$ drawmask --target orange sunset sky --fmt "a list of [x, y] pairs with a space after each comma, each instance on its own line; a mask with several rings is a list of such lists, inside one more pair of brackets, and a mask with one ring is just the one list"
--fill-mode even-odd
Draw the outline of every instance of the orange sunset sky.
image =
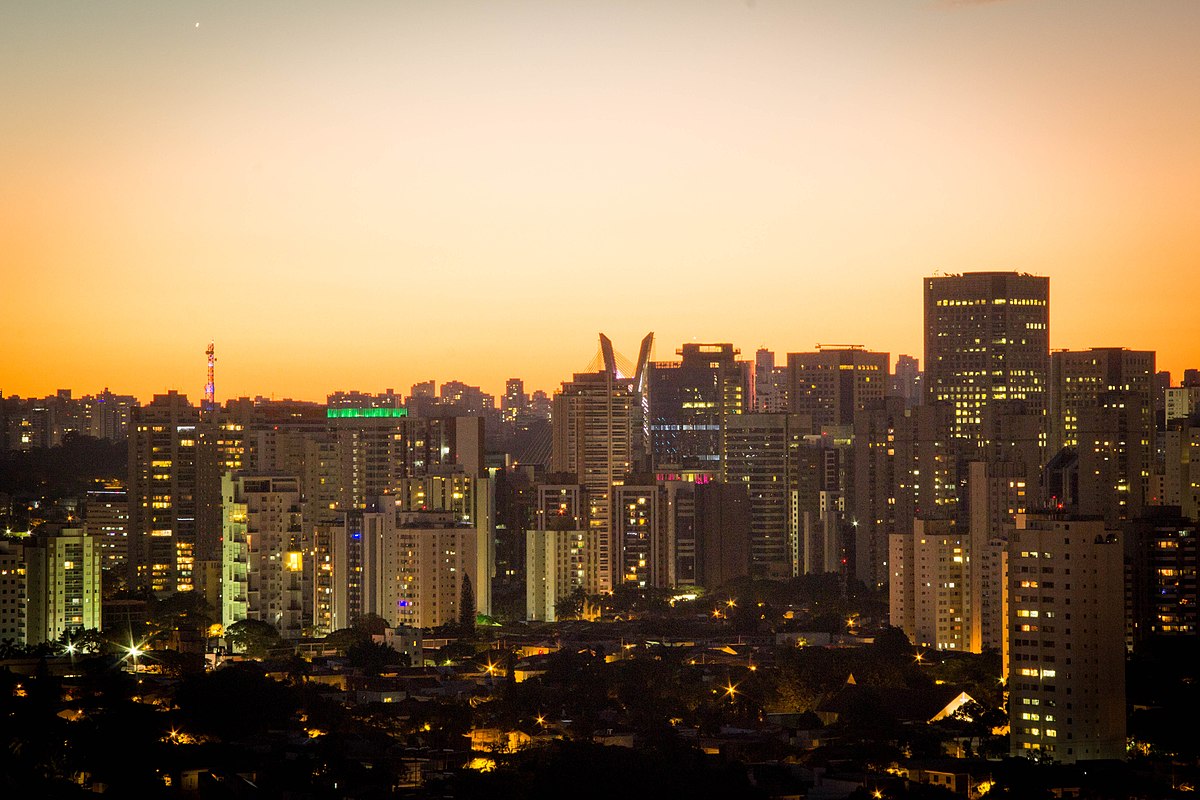
[[763, 344], [780, 354], [840, 342], [922, 357], [922, 275], [1008, 268], [1051, 277], [1051, 346], [1157, 349], [1160, 369], [1200, 368], [1200, 2], [1003, 0], [501, 2], [8, 2], [0, 7], [0, 392], [30, 396], [65, 388], [149, 395], [175, 387], [200, 400], [208, 340], [217, 341], [217, 399], [258, 394], [321, 400], [332, 389], [403, 390], [421, 379], [462, 380], [499, 395], [508, 376], [548, 391], [592, 360], [599, 330], [631, 357], [642, 334], [656, 332], [658, 358], [670, 358], [683, 341], [732, 341], [749, 357]]

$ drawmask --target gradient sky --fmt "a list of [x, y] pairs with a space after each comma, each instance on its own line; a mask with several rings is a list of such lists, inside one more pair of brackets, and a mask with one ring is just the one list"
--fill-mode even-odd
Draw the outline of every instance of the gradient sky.
[[922, 275], [1009, 268], [1051, 276], [1052, 347], [1124, 346], [1158, 350], [1160, 369], [1200, 368], [1200, 2], [1057, 0], [496, 2], [7, 2], [0, 9], [0, 391], [38, 396], [66, 386], [81, 394], [107, 387], [142, 396], [177, 387], [198, 401], [204, 382], [204, 347], [217, 340], [219, 397], [261, 394], [319, 399], [333, 389], [404, 390], [420, 379], [463, 380], [498, 394], [509, 375], [548, 391], [592, 360], [599, 330], [631, 357], [645, 331], [657, 332], [657, 358], [670, 358], [683, 341], [733, 341], [747, 357], [764, 344], [781, 354], [835, 342], [921, 356]]

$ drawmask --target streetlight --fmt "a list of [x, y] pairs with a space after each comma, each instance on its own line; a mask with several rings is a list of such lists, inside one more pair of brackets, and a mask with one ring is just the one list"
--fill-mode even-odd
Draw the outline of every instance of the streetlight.
[[139, 647], [135, 645], [131, 645], [127, 650], [128, 655], [132, 660], [134, 673], [137, 675], [139, 671], [139, 667], [138, 658], [144, 654], [144, 651]]

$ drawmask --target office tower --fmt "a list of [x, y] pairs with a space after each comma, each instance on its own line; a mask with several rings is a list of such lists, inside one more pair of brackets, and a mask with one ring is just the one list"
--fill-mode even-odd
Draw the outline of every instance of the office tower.
[[966, 443], [949, 435], [955, 417], [952, 405], [941, 402], [906, 408], [902, 398], [889, 397], [856, 415], [853, 442], [853, 569], [856, 577], [869, 585], [882, 586], [888, 579], [888, 536], [893, 533], [912, 533], [914, 519], [957, 519], [960, 512], [960, 479], [965, 469]]
[[747, 412], [751, 389], [748, 363], [737, 361], [738, 350], [730, 344], [707, 344], [687, 343], [676, 352], [682, 357], [679, 362], [653, 362], [649, 364], [648, 381], [651, 444], [655, 469], [661, 473], [680, 474], [683, 480], [694, 479], [695, 475], [716, 476], [720, 470], [721, 441], [726, 421], [729, 417]]
[[129, 524], [130, 580], [132, 585], [158, 592], [192, 591], [195, 587], [194, 564], [198, 547], [207, 550], [219, 541], [220, 529], [205, 531], [212, 540], [201, 545], [197, 518], [201, 501], [200, 411], [189, 403], [186, 396], [172, 391], [164, 395], [156, 395], [151, 403], [134, 411], [129, 438]]
[[27, 572], [24, 549], [21, 543], [15, 540], [0, 538], [0, 642], [8, 640], [20, 645], [26, 643], [26, 606], [28, 594], [27, 583]]
[[495, 410], [495, 398], [485, 393], [477, 386], [471, 386], [459, 381], [450, 381], [443, 384], [440, 388], [439, 409], [441, 414], [460, 414], [472, 416], [484, 416]]
[[101, 567], [99, 542], [83, 528], [43, 529], [26, 542], [24, 557], [26, 568], [26, 645], [57, 641], [63, 634], [73, 635], [85, 630], [102, 628]]
[[[726, 483], [713, 482], [694, 485], [694, 539], [696, 571], [695, 582], [711, 590], [715, 589], [731, 581], [755, 573], [754, 556], [756, 552], [754, 537], [753, 507], [746, 483], [737, 481]], [[775, 562], [766, 562], [756, 568], [764, 572]], [[760, 546], [757, 551], [760, 555], [774, 551], [774, 541], [770, 551]]]
[[526, 618], [531, 621], [555, 621], [557, 617], [556, 605], [580, 589], [590, 594], [589, 585], [599, 585], [595, 578], [589, 579], [589, 571], [595, 569], [595, 560], [590, 551], [594, 550], [597, 533], [589, 527], [587, 517], [589, 504], [586, 487], [576, 485], [547, 485], [538, 486], [533, 527], [526, 532]]
[[1181, 385], [1185, 387], [1200, 387], [1200, 369], [1184, 369], [1183, 379]]
[[471, 573], [474, 577], [473, 590], [479, 614], [492, 615], [491, 589], [496, 567], [496, 507], [495, 484], [491, 479], [461, 473], [402, 479], [396, 491], [396, 508], [401, 513], [439, 512], [448, 513], [458, 527], [469, 526], [475, 530], [475, 541], [473, 547], [477, 560]]
[[478, 573], [477, 532], [474, 525], [457, 520], [453, 512], [402, 512], [396, 512], [398, 523], [383, 538], [380, 588], [381, 595], [378, 613], [391, 624], [422, 628], [455, 624], [468, 615], [473, 622], [479, 608], [464, 609], [461, 604], [468, 593], [464, 591], [464, 583], [469, 582], [471, 589], [469, 594], [490, 596], [490, 577]]
[[1139, 427], [1152, 447], [1155, 428], [1155, 353], [1151, 351], [1133, 351], [1123, 348], [1094, 348], [1084, 351], [1056, 351], [1051, 354], [1050, 404], [1049, 411], [1050, 452], [1055, 454], [1061, 447], [1078, 447], [1080, 416], [1084, 410], [1099, 407], [1103, 396], [1112, 392], [1126, 393], [1136, 404], [1143, 418]]
[[248, 475], [233, 476], [228, 473], [222, 479], [224, 532], [223, 542], [222, 623], [227, 626], [246, 618], [272, 624], [286, 639], [298, 639], [311, 628], [311, 544], [305, 540], [301, 519], [300, 480], [290, 476]]
[[891, 379], [890, 394], [904, 398], [907, 408], [922, 403], [923, 381], [923, 376], [919, 368], [919, 359], [909, 355], [899, 355], [896, 361], [895, 368]]
[[1009, 545], [1009, 706], [1012, 756], [1044, 755], [1063, 763], [1097, 759], [1125, 758], [1125, 639], [1122, 547], [1119, 536], [1106, 528], [1102, 520], [1074, 518], [1062, 515], [1029, 515], [1020, 517]]
[[1123, 531], [1129, 602], [1128, 637], [1130, 645], [1135, 649], [1153, 637], [1195, 636], [1198, 630], [1198, 604], [1200, 600], [1197, 591], [1198, 546], [1196, 521], [1182, 516], [1177, 506], [1148, 507], [1144, 515], [1126, 524]]
[[1034, 410], [1046, 410], [1049, 366], [1049, 278], [1013, 272], [982, 272], [924, 278], [925, 362], [924, 382], [926, 402], [950, 402], [955, 410], [953, 433], [956, 437], [975, 438], [982, 423], [982, 411], [990, 401], [1010, 399], [1026, 400]]
[[129, 567], [129, 506], [128, 493], [121, 481], [106, 483], [102, 489], [92, 489], [87, 491], [85, 518], [89, 532], [97, 538], [101, 551], [101, 566], [104, 578], [104, 591], [123, 588], [127, 582]]
[[506, 381], [505, 393], [502, 402], [502, 418], [507, 422], [515, 422], [518, 417], [528, 413], [529, 399], [524, 390], [524, 382], [519, 378], [511, 378]]
[[892, 534], [889, 538], [889, 600], [890, 624], [903, 630], [915, 645], [939, 650], [962, 651], [969, 649], [968, 545], [952, 519], [928, 520], [917, 518], [913, 524], [913, 532]]
[[644, 466], [649, 456], [649, 446], [645, 404], [646, 371], [653, 334], [643, 340], [637, 364], [627, 378], [618, 366], [616, 355], [609, 340], [601, 334], [600, 369], [594, 372], [575, 374], [574, 380], [564, 383], [554, 398], [551, 471], [570, 475], [588, 490], [589, 509], [586, 516], [590, 529], [596, 533], [600, 549], [597, 555], [598, 592], [611, 592], [619, 578], [619, 544], [614, 539], [613, 512], [613, 487], [623, 484], [628, 474]]
[[799, 414], [744, 414], [727, 419], [722, 460], [722, 482], [741, 485], [748, 493], [751, 523], [751, 574], [762, 577], [791, 577], [798, 574], [800, 551], [797, 531], [791, 528], [789, 509], [790, 492], [797, 463], [790, 457], [812, 428], [811, 417]]
[[789, 411], [812, 417], [812, 432], [817, 434], [833, 426], [852, 426], [855, 412], [882, 400], [888, 393], [890, 358], [887, 353], [867, 351], [860, 346], [820, 346], [817, 352], [789, 353], [787, 357]]
[[788, 409], [788, 377], [787, 368], [776, 366], [775, 353], [765, 348], [756, 350], [754, 370], [754, 395], [752, 407], [756, 413], [785, 413]]

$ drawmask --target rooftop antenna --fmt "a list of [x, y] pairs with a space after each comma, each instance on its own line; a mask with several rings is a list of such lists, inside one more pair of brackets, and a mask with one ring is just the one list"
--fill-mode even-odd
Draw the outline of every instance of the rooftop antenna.
[[206, 349], [207, 363], [207, 381], [204, 389], [203, 410], [210, 413], [215, 409], [215, 344], [211, 341]]

